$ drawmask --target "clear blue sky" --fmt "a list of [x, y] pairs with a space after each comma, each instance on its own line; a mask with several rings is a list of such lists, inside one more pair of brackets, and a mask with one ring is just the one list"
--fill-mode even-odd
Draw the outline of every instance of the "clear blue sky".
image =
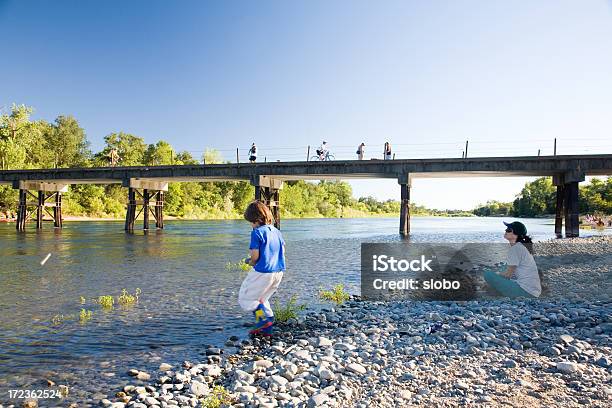
[[[52, 120], [59, 114], [73, 114], [84, 127], [95, 151], [101, 149], [104, 135], [119, 130], [142, 136], [149, 143], [162, 139], [199, 157], [206, 147], [218, 149], [230, 160], [237, 145], [244, 151], [255, 140], [268, 159], [303, 160], [307, 147], [326, 139], [340, 158], [353, 158], [358, 143], [366, 142], [366, 157], [380, 157], [384, 141], [390, 140], [397, 157], [459, 157], [466, 139], [470, 140], [470, 156], [528, 155], [552, 153], [553, 138], [558, 137], [558, 153], [612, 153], [612, 7], [609, 1], [368, 1], [234, 1], [230, 2], [190, 1], [0, 1], [0, 31], [3, 41], [0, 68], [0, 106], [6, 110], [13, 102], [34, 106], [36, 118]], [[416, 180], [412, 195], [415, 202], [438, 208], [469, 208], [488, 199], [510, 200], [527, 179]], [[398, 198], [399, 189], [395, 181], [353, 183], [355, 195], [373, 195], [379, 198]]]

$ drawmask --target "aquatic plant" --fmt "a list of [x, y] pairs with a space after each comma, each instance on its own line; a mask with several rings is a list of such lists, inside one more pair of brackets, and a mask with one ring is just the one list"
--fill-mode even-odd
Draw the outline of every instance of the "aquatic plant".
[[319, 292], [319, 297], [324, 300], [331, 301], [339, 305], [350, 299], [350, 294], [344, 290], [344, 286], [341, 284], [336, 284], [331, 291], [323, 290], [321, 289]]
[[229, 271], [241, 271], [245, 272], [250, 270], [251, 266], [248, 264], [243, 261], [245, 260], [242, 260], [238, 262], [227, 262], [225, 266], [225, 269]]
[[203, 408], [219, 408], [223, 406], [229, 406], [232, 402], [230, 394], [224, 387], [219, 385], [215, 385], [212, 390], [210, 394], [205, 398], [200, 400]]
[[306, 305], [304, 304], [297, 304], [297, 298], [294, 294], [284, 306], [279, 304], [275, 302], [273, 307], [274, 317], [276, 322], [282, 323], [286, 322], [291, 319], [297, 319], [299, 312], [305, 309]]
[[61, 314], [57, 314], [52, 317], [51, 322], [54, 325], [58, 325], [64, 322], [65, 320], [65, 316]]
[[140, 288], [137, 288], [134, 295], [130, 294], [126, 289], [122, 289], [122, 293], [118, 298], [118, 303], [125, 306], [126, 305], [132, 305], [138, 302], [141, 292]]
[[103, 295], [105, 296], [99, 296], [98, 299], [98, 303], [105, 309], [112, 309], [114, 305], [114, 299], [112, 296], [108, 295]]
[[81, 304], [85, 304], [86, 302], [86, 298], [82, 296], [80, 296], [80, 302]]
[[92, 314], [93, 314], [91, 310], [81, 309], [80, 315], [79, 316], [79, 320], [81, 324], [84, 324], [92, 318]]

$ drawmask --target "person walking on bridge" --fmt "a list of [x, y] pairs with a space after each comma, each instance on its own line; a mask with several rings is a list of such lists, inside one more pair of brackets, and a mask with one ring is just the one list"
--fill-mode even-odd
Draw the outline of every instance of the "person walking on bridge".
[[392, 155], [390, 143], [389, 142], [385, 142], [384, 147], [384, 153], [383, 151], [384, 160], [390, 160], [392, 159]]
[[251, 257], [247, 259], [249, 265], [253, 267], [244, 280], [239, 290], [238, 301], [243, 310], [253, 312], [255, 319], [255, 326], [249, 334], [261, 334], [267, 336], [271, 336], [274, 319], [274, 315], [268, 299], [276, 292], [282, 280], [285, 269], [285, 242], [280, 231], [272, 225], [273, 217], [269, 208], [262, 201], [252, 201], [244, 212], [244, 218], [251, 223], [253, 228], [249, 248]]
[[253, 163], [256, 161], [257, 155], [257, 148], [254, 142], [253, 142], [251, 147], [249, 151], [249, 160], [252, 164]]
[[358, 147], [357, 151], [356, 152], [358, 159], [359, 160], [363, 160], [365, 151], [365, 143], [362, 142]]

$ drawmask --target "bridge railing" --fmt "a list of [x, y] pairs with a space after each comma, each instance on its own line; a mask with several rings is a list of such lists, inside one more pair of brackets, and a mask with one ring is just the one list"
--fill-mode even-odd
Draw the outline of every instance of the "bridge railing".
[[[486, 157], [547, 156], [577, 154], [612, 154], [612, 139], [569, 139], [541, 138], [532, 140], [528, 144], [518, 143], [514, 140], [467, 140], [448, 142], [428, 142], [424, 141], [407, 143], [391, 143], [392, 153], [395, 159]], [[258, 145], [257, 162], [291, 161], [300, 161], [311, 160], [320, 144], [289, 146], [266, 144]], [[222, 162], [248, 162], [250, 146], [242, 147], [220, 147], [210, 146], [209, 150], [216, 150], [221, 156]], [[356, 152], [361, 140], [353, 145], [342, 144], [336, 146], [329, 140], [329, 150], [336, 160], [354, 160], [358, 158]], [[364, 160], [383, 159], [383, 152], [384, 142], [372, 142], [364, 139], [365, 147]], [[206, 150], [188, 150], [194, 158], [201, 158]]]

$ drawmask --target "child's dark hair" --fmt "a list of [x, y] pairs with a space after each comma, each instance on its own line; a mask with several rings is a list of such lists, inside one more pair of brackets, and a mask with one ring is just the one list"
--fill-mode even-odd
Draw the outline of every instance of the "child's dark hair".
[[272, 214], [270, 210], [263, 202], [255, 200], [248, 205], [244, 213], [244, 217], [247, 221], [261, 225], [272, 224], [273, 220]]
[[533, 254], [533, 243], [531, 238], [527, 235], [518, 235], [516, 240], [517, 244], [519, 242], [524, 244], [524, 245], [531, 254]]

